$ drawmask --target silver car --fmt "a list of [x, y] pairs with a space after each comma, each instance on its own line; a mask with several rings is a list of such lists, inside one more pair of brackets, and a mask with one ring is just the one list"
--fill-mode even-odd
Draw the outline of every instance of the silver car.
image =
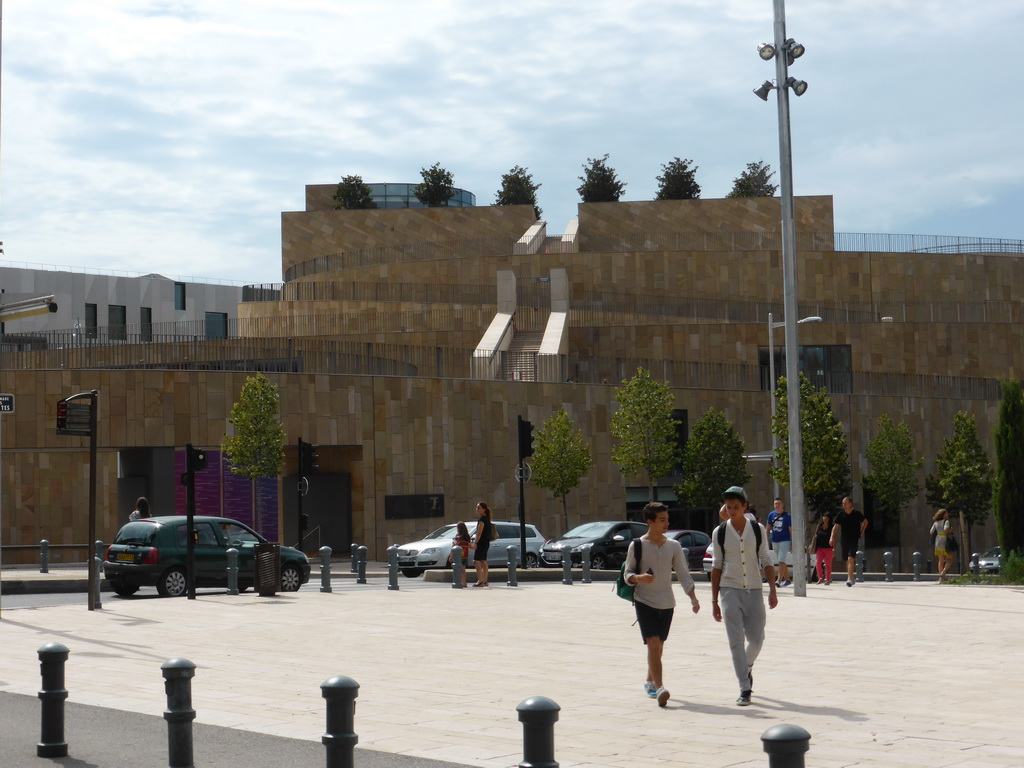
[[[401, 545], [398, 551], [398, 560], [401, 573], [409, 578], [422, 575], [425, 570], [435, 568], [451, 568], [451, 554], [457, 523], [449, 523], [430, 533], [422, 540]], [[518, 552], [520, 545], [520, 526], [518, 522], [494, 521], [499, 537], [492, 541], [487, 557], [489, 565], [499, 567], [507, 564], [508, 558], [507, 547], [514, 546]], [[540, 550], [545, 540], [537, 528], [528, 523], [525, 527], [526, 539], [526, 567], [532, 568], [538, 567]], [[477, 521], [465, 522], [471, 538], [476, 528]], [[518, 562], [524, 563], [521, 557]]]

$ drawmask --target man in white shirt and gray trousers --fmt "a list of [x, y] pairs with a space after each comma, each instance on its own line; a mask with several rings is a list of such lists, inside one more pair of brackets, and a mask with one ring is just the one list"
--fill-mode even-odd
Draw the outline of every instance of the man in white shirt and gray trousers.
[[728, 517], [712, 534], [713, 556], [711, 576], [713, 618], [719, 622], [724, 621], [740, 692], [736, 703], [740, 706], [749, 706], [753, 685], [752, 669], [764, 642], [766, 617], [763, 599], [762, 570], [769, 588], [768, 606], [773, 609], [778, 605], [773, 562], [767, 543], [767, 534], [764, 528], [746, 517], [748, 505], [745, 489], [733, 485], [722, 494]]

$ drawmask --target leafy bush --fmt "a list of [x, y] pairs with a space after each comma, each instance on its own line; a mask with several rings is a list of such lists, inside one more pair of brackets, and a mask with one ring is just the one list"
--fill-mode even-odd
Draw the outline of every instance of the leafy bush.
[[1000, 572], [1001, 580], [1007, 584], [1024, 584], [1024, 552], [1017, 550], [1009, 552], [1002, 560]]

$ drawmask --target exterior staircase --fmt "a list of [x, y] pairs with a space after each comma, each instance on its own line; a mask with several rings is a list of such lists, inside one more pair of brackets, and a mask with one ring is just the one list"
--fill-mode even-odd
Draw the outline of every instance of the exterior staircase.
[[536, 356], [544, 336], [543, 332], [516, 332], [505, 355], [505, 364], [502, 369], [506, 372], [506, 380], [527, 381], [537, 381]]

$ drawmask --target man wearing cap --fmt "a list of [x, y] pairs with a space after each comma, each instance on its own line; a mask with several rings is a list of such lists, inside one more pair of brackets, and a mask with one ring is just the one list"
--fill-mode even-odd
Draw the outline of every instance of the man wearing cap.
[[767, 533], [757, 522], [751, 523], [745, 514], [748, 508], [746, 493], [742, 487], [732, 486], [722, 493], [729, 519], [718, 527], [712, 535], [713, 559], [711, 575], [713, 618], [719, 622], [724, 622], [740, 693], [736, 703], [740, 706], [750, 706], [753, 683], [752, 670], [764, 642], [766, 618], [762, 588], [762, 569], [769, 588], [768, 604], [773, 610], [778, 604], [773, 563], [767, 544]]

